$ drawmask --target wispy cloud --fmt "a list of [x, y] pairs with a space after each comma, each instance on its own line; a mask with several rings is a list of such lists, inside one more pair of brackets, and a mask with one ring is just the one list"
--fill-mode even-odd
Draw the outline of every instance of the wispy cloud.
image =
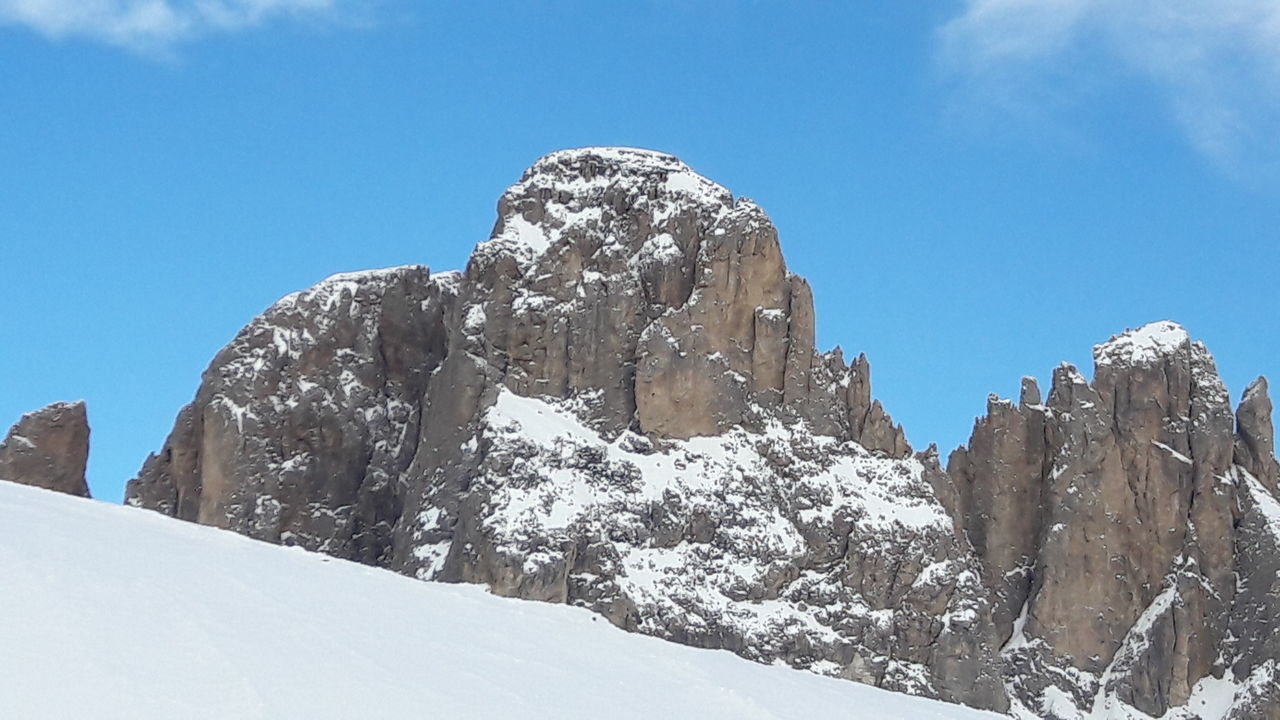
[[1263, 153], [1271, 161], [1280, 156], [1280, 2], [1273, 0], [966, 0], [962, 12], [940, 29], [941, 55], [946, 67], [972, 82], [968, 85], [1019, 103], [1018, 94], [1062, 96], [1080, 88], [1095, 86], [1103, 75], [1113, 78], [1136, 78], [1156, 88], [1193, 145], [1213, 159], [1231, 167]]
[[332, 17], [347, 4], [344, 0], [0, 0], [0, 24], [25, 26], [51, 39], [76, 38], [89, 39], [144, 52], [166, 51], [178, 44], [211, 34], [229, 32], [259, 26], [277, 19], [312, 17]]

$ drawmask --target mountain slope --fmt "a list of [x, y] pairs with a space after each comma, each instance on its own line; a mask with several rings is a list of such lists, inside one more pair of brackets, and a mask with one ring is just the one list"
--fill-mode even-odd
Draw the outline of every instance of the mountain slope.
[[358, 717], [699, 718], [752, 719], [838, 717], [854, 720], [893, 717], [929, 720], [978, 720], [996, 715], [740, 659], [727, 652], [699, 650], [620, 631], [583, 609], [492, 597], [476, 586], [424, 583], [387, 572], [139, 511], [0, 482], [0, 527], [6, 529], [0, 563], [0, 717], [57, 720], [76, 718], [317, 720]]

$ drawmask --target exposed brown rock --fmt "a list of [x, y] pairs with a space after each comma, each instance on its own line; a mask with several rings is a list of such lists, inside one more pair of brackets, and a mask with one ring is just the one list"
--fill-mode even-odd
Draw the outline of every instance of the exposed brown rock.
[[1259, 377], [1245, 389], [1236, 413], [1236, 437], [1234, 461], [1249, 472], [1274, 494], [1280, 494], [1280, 469], [1276, 461], [1274, 445], [1274, 431], [1272, 419], [1273, 409], [1266, 378]]
[[346, 558], [381, 564], [390, 557], [392, 530], [401, 512], [403, 475], [415, 455], [423, 393], [446, 347], [443, 319], [457, 280], [453, 276], [431, 279], [425, 267], [412, 267], [335, 276], [308, 290], [282, 299], [244, 329], [211, 363], [195, 400], [180, 413], [164, 449], [148, 458], [139, 476], [128, 484], [127, 502], [181, 518], [236, 531], [258, 539], [297, 545]]
[[1248, 674], [1275, 655], [1268, 649], [1237, 654], [1231, 623], [1244, 607], [1235, 598], [1241, 546], [1236, 521], [1239, 485], [1232, 458], [1251, 460], [1256, 448], [1268, 448], [1263, 393], [1252, 389], [1242, 410], [1241, 434], [1237, 443], [1227, 396], [1208, 351], [1176, 325], [1165, 321], [1125, 333], [1094, 349], [1096, 375], [1091, 384], [1071, 366], [1058, 367], [1046, 407], [1038, 406], [1039, 390], [1024, 382], [1020, 406], [992, 398], [968, 445], [952, 455], [951, 470], [962, 499], [960, 521], [985, 565], [984, 576], [1004, 614], [997, 621], [1015, 617], [1014, 636], [1005, 652], [1010, 687], [1025, 707], [1039, 707], [1049, 684], [1081, 710], [1118, 701], [1156, 717], [1187, 704], [1200, 680], [1220, 678], [1237, 656], [1235, 674]]
[[1045, 515], [1043, 496], [1045, 481], [1045, 408], [1039, 404], [1039, 392], [1032, 379], [1029, 384], [1024, 380], [1021, 403], [1016, 406], [995, 396], [988, 397], [987, 415], [977, 421], [968, 447], [955, 449], [948, 461], [948, 471], [957, 489], [962, 523], [977, 554], [982, 558], [985, 585], [994, 590], [997, 598], [995, 618], [1002, 640], [1012, 635], [1012, 626], [1028, 596], [1037, 547]]
[[1018, 404], [992, 397], [967, 446], [952, 453], [944, 473], [934, 448], [916, 454], [872, 392], [868, 359], [816, 351], [813, 292], [784, 262], [774, 225], [760, 207], [697, 175], [670, 155], [630, 149], [593, 148], [555, 153], [539, 160], [500, 198], [495, 231], [473, 253], [464, 274], [430, 275], [419, 266], [335, 277], [272, 306], [218, 355], [167, 441], [129, 486], [129, 502], [274, 542], [293, 543], [426, 579], [485, 583], [498, 594], [585, 606], [629, 630], [895, 689], [1001, 710], [1067, 719], [1125, 707], [1183, 720], [1206, 682], [1235, 683], [1239, 689], [1227, 718], [1266, 717], [1275, 682], [1280, 510], [1266, 383], [1251, 385], [1234, 417], [1208, 351], [1171, 322], [1153, 324], [1096, 347], [1093, 382], [1068, 365], [1057, 368], [1047, 401], [1033, 379], [1024, 379]]
[[[933, 453], [913, 458], [903, 432], [872, 397], [866, 357], [847, 367], [840, 352], [817, 353], [812, 292], [807, 283], [787, 270], [773, 224], [763, 210], [657, 152], [605, 148], [555, 153], [538, 161], [500, 200], [494, 234], [476, 248], [462, 277], [446, 283], [411, 268], [333, 278], [266, 311], [215, 358], [192, 405], [183, 410], [163, 451], [152, 457], [129, 488], [129, 502], [272, 541], [293, 543], [430, 579], [487, 583], [496, 593], [589, 606], [624, 628], [898, 689], [999, 709], [1007, 705], [995, 666], [989, 607], [971, 555], [933, 491], [951, 488]], [[645, 583], [634, 561], [649, 554], [681, 564]], [[503, 410], [523, 397], [535, 419], [504, 419]]]
[[83, 497], [90, 496], [85, 474], [89, 448], [89, 429], [85, 404], [81, 401], [73, 403], [55, 403], [23, 416], [10, 430], [4, 441], [0, 443], [0, 479]]
[[906, 440], [903, 428], [893, 422], [879, 401], [871, 398], [871, 375], [870, 366], [865, 354], [860, 354], [851, 365], [847, 387], [846, 402], [848, 407], [850, 431], [853, 438], [869, 450], [878, 451], [893, 457], [907, 457], [912, 451]]

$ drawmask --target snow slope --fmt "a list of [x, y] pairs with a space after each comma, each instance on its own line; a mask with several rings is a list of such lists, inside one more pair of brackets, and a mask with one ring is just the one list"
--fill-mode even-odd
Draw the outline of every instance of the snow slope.
[[724, 651], [699, 650], [620, 631], [584, 609], [492, 597], [477, 587], [428, 583], [167, 518], [151, 512], [84, 500], [0, 481], [0, 718], [261, 719], [378, 717], [537, 718], [804, 718], [977, 720], [999, 716], [780, 667], [759, 666]]

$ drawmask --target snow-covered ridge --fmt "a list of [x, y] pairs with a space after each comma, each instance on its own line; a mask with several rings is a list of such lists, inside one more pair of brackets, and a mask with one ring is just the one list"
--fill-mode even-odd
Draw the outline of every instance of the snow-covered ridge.
[[[510, 435], [513, 440], [530, 442], [561, 452], [578, 445], [603, 447], [608, 458], [639, 468], [643, 482], [635, 488], [643, 498], [659, 502], [672, 490], [695, 491], [715, 490], [721, 475], [743, 474], [763, 475], [769, 472], [768, 459], [761, 455], [761, 447], [793, 448], [801, 434], [772, 419], [763, 434], [736, 430], [725, 436], [696, 437], [685, 441], [666, 441], [664, 450], [658, 451], [642, 436], [629, 432], [610, 442], [578, 420], [569, 409], [540, 398], [524, 397], [503, 389], [485, 417], [492, 430]], [[931, 493], [920, 493], [920, 462], [876, 457], [851, 442], [843, 445], [833, 437], [807, 436], [807, 440], [829, 460], [827, 471], [799, 481], [824, 484], [822, 496], [829, 502], [859, 510], [854, 516], [869, 532], [948, 530], [952, 521]], [[560, 490], [569, 494], [590, 480], [586, 478], [567, 478]], [[816, 517], [822, 513], [809, 509], [801, 514]], [[572, 517], [563, 516], [558, 527], [563, 527]], [[782, 508], [771, 508], [776, 515]]]
[[1158, 362], [1163, 358], [1190, 344], [1191, 340], [1186, 330], [1178, 323], [1165, 320], [1150, 323], [1115, 336], [1106, 342], [1095, 346], [1093, 352], [1095, 363], [1099, 365], [1127, 365], [1131, 366], [1148, 365]]
[[1268, 530], [1275, 545], [1280, 548], [1280, 501], [1273, 497], [1259, 481], [1242, 468], [1238, 468], [1237, 472], [1242, 480], [1244, 489], [1249, 493], [1250, 499], [1261, 516]]
[[619, 631], [583, 609], [491, 597], [478, 587], [432, 584], [298, 550], [250, 541], [232, 533], [169, 519], [156, 514], [0, 482], [1, 571], [7, 586], [23, 591], [0, 593], [0, 718], [94, 718], [98, 720], [335, 720], [355, 717], [554, 718], [558, 720], [684, 718], [769, 720], [813, 718], [955, 720], [996, 720], [997, 715], [738, 659], [728, 652], [699, 650]]

